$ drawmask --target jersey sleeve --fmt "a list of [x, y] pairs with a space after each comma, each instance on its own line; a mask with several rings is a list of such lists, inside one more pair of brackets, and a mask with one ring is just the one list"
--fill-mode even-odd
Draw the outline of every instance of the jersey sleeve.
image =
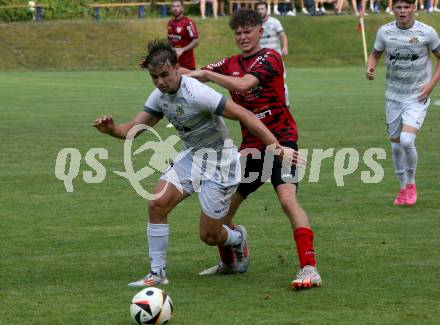
[[227, 75], [227, 73], [228, 69], [227, 69], [229, 61], [229, 58], [226, 58], [219, 61], [208, 65], [201, 68], [203, 70], [209, 70], [220, 74]]
[[162, 119], [164, 115], [160, 103], [160, 91], [157, 89], [155, 89], [146, 100], [143, 111], [144, 111], [153, 115]]
[[204, 112], [221, 116], [224, 110], [227, 98], [212, 88], [202, 83], [197, 80], [188, 77], [189, 81], [191, 85], [191, 92], [193, 95], [193, 105], [198, 108], [199, 112]]
[[385, 51], [385, 47], [383, 27], [382, 29], [381, 27], [377, 33], [374, 45], [374, 49], [373, 50], [378, 53], [382, 53]]
[[198, 33], [196, 25], [194, 21], [190, 20], [189, 20], [187, 25], [186, 28], [188, 32], [190, 38], [193, 39], [197, 39], [198, 37]]
[[254, 76], [258, 79], [260, 83], [267, 79], [271, 79], [277, 75], [283, 75], [284, 71], [283, 64], [281, 58], [281, 56], [277, 55], [273, 52], [266, 52], [259, 56], [256, 61], [251, 67], [246, 74], [250, 74]]
[[277, 34], [279, 34], [283, 32], [284, 32], [284, 30], [280, 21], [276, 20], [274, 26], [275, 26], [275, 30]]
[[438, 35], [434, 28], [431, 28], [430, 30], [429, 45], [428, 45], [431, 51], [434, 52], [440, 51], [440, 40]]

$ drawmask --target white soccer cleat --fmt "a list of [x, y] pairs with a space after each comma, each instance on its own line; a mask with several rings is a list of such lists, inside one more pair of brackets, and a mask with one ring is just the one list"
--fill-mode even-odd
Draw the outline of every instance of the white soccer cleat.
[[237, 225], [235, 229], [235, 230], [240, 232], [242, 236], [242, 240], [240, 244], [236, 246], [232, 246], [236, 259], [236, 271], [240, 273], [244, 273], [247, 271], [249, 264], [249, 258], [247, 242], [247, 232], [244, 226], [240, 225]]
[[203, 276], [207, 275], [222, 274], [229, 274], [236, 273], [236, 269], [234, 265], [232, 265], [224, 264], [224, 263], [220, 261], [218, 264], [199, 273], [199, 275]]
[[291, 10], [287, 12], [286, 15], [287, 16], [296, 16], [296, 9], [295, 11]]
[[303, 14], [307, 15], [310, 13], [308, 11], [304, 6], [301, 11], [302, 11]]
[[166, 125], [166, 128], [173, 128], [174, 127], [173, 124], [170, 123]]
[[296, 279], [291, 282], [291, 287], [297, 290], [302, 289], [314, 287], [318, 287], [322, 285], [322, 281], [320, 276], [318, 272], [317, 271], [316, 267], [308, 265], [307, 265], [299, 271], [296, 277]]
[[279, 8], [274, 7], [273, 12], [274, 15], [280, 15], [280, 13], [278, 9]]
[[166, 270], [160, 270], [160, 271], [156, 273], [157, 272], [149, 271], [151, 272], [144, 277], [144, 278], [134, 282], [129, 283], [128, 286], [131, 287], [147, 287], [154, 286], [162, 284], [165, 285], [169, 284], [169, 282], [166, 276], [165, 271]]

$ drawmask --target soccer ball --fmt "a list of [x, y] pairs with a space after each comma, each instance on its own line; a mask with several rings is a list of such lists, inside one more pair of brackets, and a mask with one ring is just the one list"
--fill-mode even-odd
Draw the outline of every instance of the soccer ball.
[[166, 292], [158, 288], [153, 287], [149, 287], [140, 291], [133, 297], [130, 309], [132, 319], [139, 325], [148, 324], [166, 324], [171, 318], [173, 309], [173, 305], [171, 299]]

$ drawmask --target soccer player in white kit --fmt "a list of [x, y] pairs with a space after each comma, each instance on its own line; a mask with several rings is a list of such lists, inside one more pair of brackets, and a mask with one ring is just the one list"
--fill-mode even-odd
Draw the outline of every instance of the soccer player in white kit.
[[[264, 1], [257, 2], [256, 9], [263, 20], [263, 35], [261, 36], [259, 44], [261, 48], [267, 48], [275, 50], [283, 57], [288, 56], [288, 40], [281, 23], [278, 19], [269, 16], [268, 11], [268, 3]], [[286, 104], [289, 108], [288, 86], [284, 84]], [[284, 68], [284, 79], [286, 79], [286, 71]]]
[[[375, 68], [382, 53], [384, 53], [387, 68], [386, 81], [386, 103], [385, 107], [388, 132], [391, 143], [393, 160], [395, 172], [400, 183], [400, 190], [394, 201], [394, 205], [414, 205], [417, 200], [417, 194], [415, 182], [415, 178], [417, 163], [417, 153], [415, 145], [416, 134], [422, 125], [430, 103], [430, 95], [440, 78], [440, 40], [435, 30], [430, 26], [415, 20], [416, 9], [414, 0], [399, 0], [393, 3], [393, 10], [396, 20], [380, 27], [377, 34], [373, 50], [368, 59], [366, 75], [367, 79], [371, 80], [375, 79]], [[433, 74], [429, 56], [431, 51], [437, 59], [437, 64]]]
[[201, 206], [200, 223], [200, 237], [207, 245], [219, 245], [237, 247], [246, 246], [246, 229], [239, 225], [235, 231], [223, 225], [225, 216], [228, 212], [232, 195], [236, 190], [241, 176], [236, 167], [239, 163], [237, 149], [229, 138], [228, 131], [222, 117], [239, 121], [245, 125], [267, 145], [272, 145], [286, 159], [295, 163], [297, 151], [281, 146], [269, 129], [250, 112], [204, 84], [191, 77], [181, 76], [178, 72], [179, 66], [176, 53], [166, 40], [152, 41], [148, 47], [148, 53], [141, 66], [148, 69], [156, 88], [147, 99], [143, 111], [139, 112], [131, 122], [116, 125], [110, 115], [97, 118], [94, 125], [99, 131], [118, 138], [126, 139], [129, 132], [136, 125], [154, 126], [165, 116], [172, 123], [183, 143], [183, 149], [166, 172], [161, 177], [155, 187], [155, 198], [149, 201], [149, 220], [147, 232], [151, 270], [144, 278], [129, 284], [129, 286], [151, 286], [168, 283], [166, 272], [166, 254], [168, 246], [169, 230], [167, 219], [169, 212], [192, 193], [197, 192]]

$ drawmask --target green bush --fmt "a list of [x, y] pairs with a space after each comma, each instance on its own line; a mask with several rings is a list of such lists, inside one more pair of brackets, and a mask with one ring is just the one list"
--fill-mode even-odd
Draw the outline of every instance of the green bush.
[[[48, 6], [44, 11], [44, 20], [76, 19], [85, 18], [91, 19], [95, 11], [87, 5], [94, 3], [115, 3], [134, 2], [131, 0], [33, 0], [38, 4], [44, 4]], [[0, 21], [4, 22], [21, 21], [28, 21], [33, 19], [32, 12], [27, 8], [18, 9], [0, 9]], [[138, 9], [135, 7], [131, 7], [127, 8], [121, 8], [101, 9], [101, 19], [111, 18], [130, 17], [132, 18], [137, 16]], [[29, 2], [26, 0], [0, 0], [0, 6], [11, 5], [25, 5]], [[156, 7], [152, 12], [146, 8], [145, 15], [151, 17], [158, 17], [160, 14], [160, 8]], [[198, 13], [198, 7], [192, 6], [185, 9]], [[143, 0], [145, 2], [149, 1]]]

